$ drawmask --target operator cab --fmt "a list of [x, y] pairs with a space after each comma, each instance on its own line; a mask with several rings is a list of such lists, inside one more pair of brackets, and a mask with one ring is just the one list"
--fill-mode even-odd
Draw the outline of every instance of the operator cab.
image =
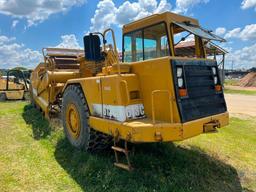
[[[222, 86], [217, 64], [216, 59], [207, 59], [206, 46], [211, 41], [226, 42], [223, 38], [217, 36], [210, 31], [202, 28], [197, 20], [189, 17], [183, 16], [168, 12], [160, 14], [156, 14], [128, 24], [123, 27], [123, 62], [131, 62], [132, 70], [136, 72], [143, 68], [144, 71], [151, 68], [155, 68], [154, 73], [150, 78], [151, 84], [151, 88], [146, 88], [152, 92], [159, 89], [161, 79], [170, 77], [173, 84], [174, 91], [173, 92], [177, 101], [177, 106], [179, 111], [181, 122], [186, 122], [213, 115], [226, 112], [227, 109], [223, 93]], [[180, 47], [183, 42], [192, 42], [194, 45], [194, 49], [181, 50]], [[166, 68], [159, 75], [161, 78], [157, 77], [156, 70], [160, 71], [164, 61], [166, 62]], [[149, 78], [149, 73], [144, 72], [141, 79], [145, 79]], [[160, 110], [158, 114], [163, 113], [165, 109], [159, 105]], [[145, 107], [146, 114], [150, 114], [150, 111]], [[163, 73], [170, 70], [170, 76]], [[144, 101], [148, 98], [144, 95]], [[158, 119], [162, 120], [160, 114]], [[152, 86], [156, 83], [156, 87]], [[149, 66], [147, 69], [145, 65]], [[171, 88], [168, 86], [167, 90]]]
[[[210, 31], [203, 29], [199, 24], [197, 20], [188, 17], [177, 15], [173, 13], [168, 12], [161, 14], [156, 14], [152, 16], [134, 22], [124, 26], [123, 31], [123, 62], [133, 62], [151, 59], [168, 56], [180, 57], [199, 58], [206, 58], [205, 50], [204, 48], [207, 43], [212, 40], [214, 41], [225, 42], [224, 39], [215, 35]], [[195, 50], [191, 50], [186, 52], [181, 52], [179, 49], [180, 44], [185, 42], [194, 42]], [[151, 23], [149, 27], [147, 23]], [[139, 30], [137, 26], [141, 26]]]

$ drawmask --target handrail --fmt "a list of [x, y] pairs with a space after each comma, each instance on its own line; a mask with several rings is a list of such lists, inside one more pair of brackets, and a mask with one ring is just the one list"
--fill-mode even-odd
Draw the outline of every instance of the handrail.
[[117, 48], [116, 44], [115, 35], [113, 29], [109, 28], [107, 29], [103, 32], [104, 41], [103, 39], [104, 44], [103, 42], [103, 48], [105, 52], [106, 50], [106, 45], [105, 41], [106, 33], [110, 31], [112, 35], [112, 39], [114, 44], [114, 51], [115, 55], [117, 58], [118, 73], [119, 75], [121, 74], [120, 69], [120, 63], [119, 61]]
[[170, 104], [170, 115], [171, 123], [173, 123], [174, 122], [173, 117], [173, 111], [172, 98], [170, 92], [167, 90], [156, 90], [152, 91], [151, 99], [152, 109], [152, 120], [154, 125], [155, 123], [155, 108], [154, 104], [155, 106], [154, 98], [155, 94], [160, 93], [167, 93], [168, 95], [168, 101]]
[[127, 98], [127, 106], [130, 102], [130, 97], [129, 93], [128, 84], [126, 80], [121, 80], [121, 84], [122, 82], [125, 86]]

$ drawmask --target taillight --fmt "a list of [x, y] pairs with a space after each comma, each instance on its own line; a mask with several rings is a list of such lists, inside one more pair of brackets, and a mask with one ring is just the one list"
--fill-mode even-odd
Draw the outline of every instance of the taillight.
[[187, 93], [187, 89], [179, 89], [179, 95], [180, 97], [184, 97], [188, 95]]
[[216, 92], [220, 92], [222, 89], [222, 85], [221, 87], [220, 82], [218, 78], [217, 69], [216, 67], [212, 67], [212, 71], [214, 83], [215, 89]]
[[215, 85], [215, 90], [216, 92], [220, 92], [222, 90], [222, 86], [220, 85]]
[[183, 67], [177, 67], [177, 71], [176, 72], [178, 85], [179, 95], [181, 97], [186, 97], [188, 95], [185, 83], [184, 73], [183, 71]]

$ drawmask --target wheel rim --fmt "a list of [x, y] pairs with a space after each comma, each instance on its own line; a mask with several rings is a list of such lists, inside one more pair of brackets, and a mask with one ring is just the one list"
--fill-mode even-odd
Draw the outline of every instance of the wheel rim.
[[73, 139], [77, 139], [79, 136], [81, 128], [80, 125], [80, 120], [79, 113], [75, 105], [74, 104], [70, 104], [67, 106], [66, 115], [67, 127], [69, 132]]

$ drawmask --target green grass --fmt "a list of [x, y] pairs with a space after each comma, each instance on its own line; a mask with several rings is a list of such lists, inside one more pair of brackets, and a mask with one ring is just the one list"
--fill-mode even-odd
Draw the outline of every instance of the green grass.
[[224, 92], [230, 94], [236, 94], [251, 95], [256, 95], [256, 91], [252, 90], [237, 90], [225, 88]]
[[205, 134], [182, 142], [161, 144], [144, 144], [135, 146], [135, 154], [132, 158], [132, 161], [135, 166], [135, 170], [131, 173], [118, 169], [113, 166], [114, 156], [112, 151], [107, 150], [102, 153], [94, 154], [89, 154], [77, 150], [70, 146], [63, 134], [61, 128], [52, 128], [46, 120], [42, 117], [40, 113], [25, 102], [0, 103], [0, 191], [114, 191], [158, 191], [173, 191], [177, 192], [198, 191], [210, 192], [211, 191], [251, 191], [256, 190], [256, 152], [255, 148], [256, 144], [256, 121], [252, 118], [243, 120], [236, 118], [232, 118], [230, 125], [222, 129], [216, 134]]
[[225, 80], [224, 84], [228, 86], [239, 86], [239, 79], [225, 79]]
[[241, 90], [243, 89], [239, 90], [230, 88], [227, 86], [239, 86], [239, 80], [237, 79], [226, 79], [224, 85], [226, 86], [224, 92], [230, 94], [236, 94], [251, 95], [256, 95], [256, 91], [254, 90]]

